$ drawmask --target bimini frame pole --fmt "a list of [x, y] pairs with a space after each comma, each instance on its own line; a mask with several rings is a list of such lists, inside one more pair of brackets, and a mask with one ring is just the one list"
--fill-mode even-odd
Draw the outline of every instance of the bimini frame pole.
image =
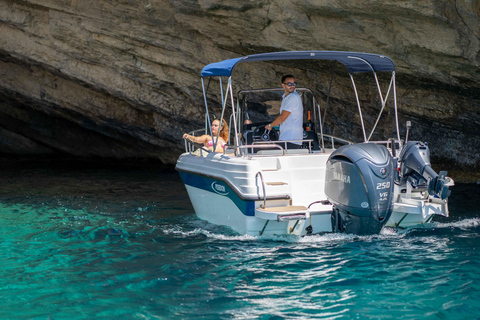
[[378, 78], [376, 73], [374, 71], [374, 75], [379, 95], [380, 99], [381, 99], [382, 107], [380, 111], [376, 121], [372, 129], [368, 138], [369, 142], [379, 121], [387, 102], [390, 91], [392, 87], [394, 77], [394, 73], [392, 71], [392, 76], [386, 95], [384, 100], [379, 83]]
[[333, 61], [332, 66], [331, 75], [328, 92], [323, 116], [322, 118], [320, 107], [318, 102], [317, 100], [317, 105], [319, 116], [319, 124], [321, 132], [320, 131], [322, 146], [322, 152], [325, 152], [325, 145], [323, 129], [325, 120], [326, 120], [327, 110], [328, 110], [331, 93], [332, 86], [336, 68], [336, 65], [337, 61]]
[[362, 114], [359, 100], [358, 95], [352, 74], [350, 76], [354, 89], [356, 97], [359, 110], [360, 119], [362, 124], [362, 128], [364, 136], [365, 142], [368, 142], [372, 135], [377, 125], [386, 103], [390, 90], [393, 84], [394, 103], [397, 134], [397, 139], [401, 145], [401, 142], [399, 134], [399, 130], [397, 110], [396, 94], [395, 77], [395, 71], [392, 71], [392, 79], [389, 86], [385, 99], [383, 97], [376, 73], [374, 69], [370, 63], [363, 59], [358, 57], [349, 56], [349, 58], [356, 59], [362, 61], [368, 65], [374, 74], [374, 75], [380, 98], [382, 102], [382, 108], [376, 122], [368, 139], [366, 137], [365, 129]]
[[[219, 129], [222, 125], [222, 123], [224, 115], [225, 106], [223, 102], [224, 100], [223, 88], [222, 77], [219, 77], [219, 83], [221, 96], [222, 106], [222, 112], [219, 121], [220, 121], [219, 125]], [[219, 137], [220, 131], [218, 129], [216, 137], [212, 137], [213, 141], [213, 151], [215, 152]], [[228, 90], [228, 85], [227, 88]]]
[[367, 142], [367, 140], [365, 128], [363, 120], [362, 112], [359, 99], [358, 94], [356, 87], [355, 82], [351, 73], [349, 73], [349, 75], [351, 79], [354, 90], [358, 108], [359, 112], [360, 120], [362, 127], [363, 134], [364, 138], [364, 142]]
[[231, 77], [229, 77], [229, 80], [228, 85], [231, 99], [232, 113], [234, 126], [234, 130], [235, 140], [234, 145], [240, 145], [239, 136], [237, 129], [236, 115], [235, 108], [233, 92]]
[[322, 152], [325, 152], [325, 145], [323, 129], [323, 121], [322, 117], [319, 103], [316, 99], [315, 95], [313, 95], [313, 108], [315, 112], [315, 105], [316, 105], [318, 112], [318, 120], [320, 132], [321, 144]]
[[394, 102], [395, 118], [396, 122], [397, 138], [399, 142], [400, 146], [401, 149], [402, 147], [402, 142], [400, 138], [400, 134], [398, 116], [397, 100], [396, 91], [396, 86], [395, 75], [395, 71], [392, 72], [393, 84], [393, 94]]
[[206, 129], [207, 131], [209, 127], [211, 131], [211, 126], [209, 113], [207, 99], [206, 97], [207, 95], [205, 88], [204, 79], [202, 76], [201, 80], [202, 84], [202, 88], [204, 99], [205, 106], [206, 110], [206, 123], [207, 127]]
[[[223, 93], [223, 89], [222, 84], [221, 77], [219, 77], [220, 81], [220, 85], [222, 102], [222, 111], [220, 119], [220, 121], [223, 121], [227, 102], [230, 95], [231, 100], [234, 128], [235, 140], [235, 144], [238, 145], [239, 143], [237, 131], [234, 100], [233, 97], [232, 81], [232, 77], [228, 77], [227, 85], [225, 93], [225, 96]], [[217, 133], [217, 134], [216, 138], [214, 142], [214, 150], [216, 150], [216, 146], [218, 141], [219, 133], [220, 135], [220, 129]]]
[[[328, 92], [326, 101], [325, 105], [325, 109], [323, 117], [323, 121], [325, 121], [327, 112], [329, 106], [329, 102], [331, 94], [332, 84], [333, 86], [333, 81], [335, 73], [336, 65], [337, 61], [333, 61], [332, 66], [331, 75]], [[322, 123], [322, 128], [324, 124], [325, 123]]]
[[[233, 118], [235, 125], [234, 124], [235, 138], [235, 142], [238, 146], [239, 143], [236, 122], [234, 100], [233, 98], [232, 81], [230, 76], [228, 79], [226, 90], [224, 95], [223, 88], [222, 77], [219, 77], [219, 82], [221, 95], [222, 107], [222, 111], [220, 121], [222, 121], [224, 117], [227, 100], [228, 99], [229, 94], [231, 98]], [[212, 135], [211, 128], [211, 124], [209, 112], [208, 104], [206, 96], [206, 92], [204, 79], [202, 76], [201, 80], [202, 84], [202, 89], [204, 97], [204, 101], [206, 110], [206, 121], [210, 129], [209, 133]], [[220, 130], [217, 133], [216, 137], [212, 137], [214, 143], [213, 150], [216, 150], [216, 146], [218, 141]]]

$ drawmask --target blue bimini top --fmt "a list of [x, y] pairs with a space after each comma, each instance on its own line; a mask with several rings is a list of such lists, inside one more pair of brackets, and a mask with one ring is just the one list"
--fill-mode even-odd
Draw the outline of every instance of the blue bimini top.
[[393, 72], [395, 69], [395, 65], [391, 59], [383, 55], [364, 53], [336, 51], [288, 51], [284, 52], [276, 52], [256, 54], [243, 57], [225, 60], [220, 62], [212, 63], [204, 67], [201, 73], [201, 77], [224, 76], [230, 77], [234, 68], [239, 62], [262, 61], [285, 60], [332, 60], [340, 62], [348, 69], [349, 73], [356, 73], [378, 71], [388, 71]]

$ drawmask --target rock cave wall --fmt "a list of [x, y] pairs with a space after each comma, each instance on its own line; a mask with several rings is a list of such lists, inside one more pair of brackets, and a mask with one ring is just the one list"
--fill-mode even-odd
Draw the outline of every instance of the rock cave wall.
[[[205, 64], [225, 59], [262, 52], [292, 50], [333, 50], [371, 52], [387, 55], [396, 63], [399, 113], [402, 129], [406, 120], [413, 121], [410, 139], [420, 139], [429, 143], [433, 162], [479, 172], [480, 151], [480, 1], [367, 1], [363, 0], [337, 1], [272, 0], [267, 1], [203, 0], [172, 1], [162, 0], [0, 0], [0, 152], [12, 154], [68, 154], [81, 157], [130, 158], [158, 159], [167, 164], [173, 164], [183, 149], [181, 134], [201, 126], [204, 111], [199, 74]], [[320, 97], [325, 97], [329, 79], [322, 75], [322, 69], [266, 65], [238, 72], [239, 81], [247, 86], [278, 86], [278, 76], [283, 72], [294, 73], [302, 84], [314, 89]], [[333, 104], [327, 124], [335, 135], [358, 135], [358, 123], [352, 123], [352, 117], [340, 118], [342, 114], [349, 115], [348, 107], [356, 107], [338, 92], [337, 104]], [[347, 81], [338, 81], [335, 91], [346, 89]], [[390, 129], [381, 125], [378, 130], [386, 133]], [[386, 118], [391, 117], [393, 110], [388, 110]], [[367, 124], [375, 120], [367, 118]]]

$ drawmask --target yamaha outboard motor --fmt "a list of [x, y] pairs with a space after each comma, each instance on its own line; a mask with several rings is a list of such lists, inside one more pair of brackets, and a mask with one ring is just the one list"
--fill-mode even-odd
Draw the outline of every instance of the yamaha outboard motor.
[[393, 209], [394, 168], [393, 159], [386, 147], [382, 145], [366, 143], [342, 146], [331, 154], [327, 162], [325, 192], [334, 209], [332, 214], [333, 226], [333, 232], [337, 231], [355, 234], [378, 234], [389, 219]]
[[413, 189], [429, 191], [427, 192], [431, 195], [443, 199], [447, 199], [451, 192], [446, 184], [447, 182], [447, 171], [442, 171], [438, 174], [431, 168], [430, 159], [430, 153], [427, 143], [424, 143], [416, 141], [408, 141], [405, 145], [402, 150], [399, 157], [401, 165], [400, 173], [401, 177], [400, 184], [402, 185], [407, 182], [411, 185]]

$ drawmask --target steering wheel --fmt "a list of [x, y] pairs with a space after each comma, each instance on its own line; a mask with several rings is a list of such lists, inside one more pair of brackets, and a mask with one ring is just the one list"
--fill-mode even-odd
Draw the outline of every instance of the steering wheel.
[[273, 127], [270, 131], [265, 128], [267, 126], [263, 125], [259, 125], [254, 131], [253, 134], [253, 141], [278, 141], [279, 136], [278, 131], [274, 128]]

